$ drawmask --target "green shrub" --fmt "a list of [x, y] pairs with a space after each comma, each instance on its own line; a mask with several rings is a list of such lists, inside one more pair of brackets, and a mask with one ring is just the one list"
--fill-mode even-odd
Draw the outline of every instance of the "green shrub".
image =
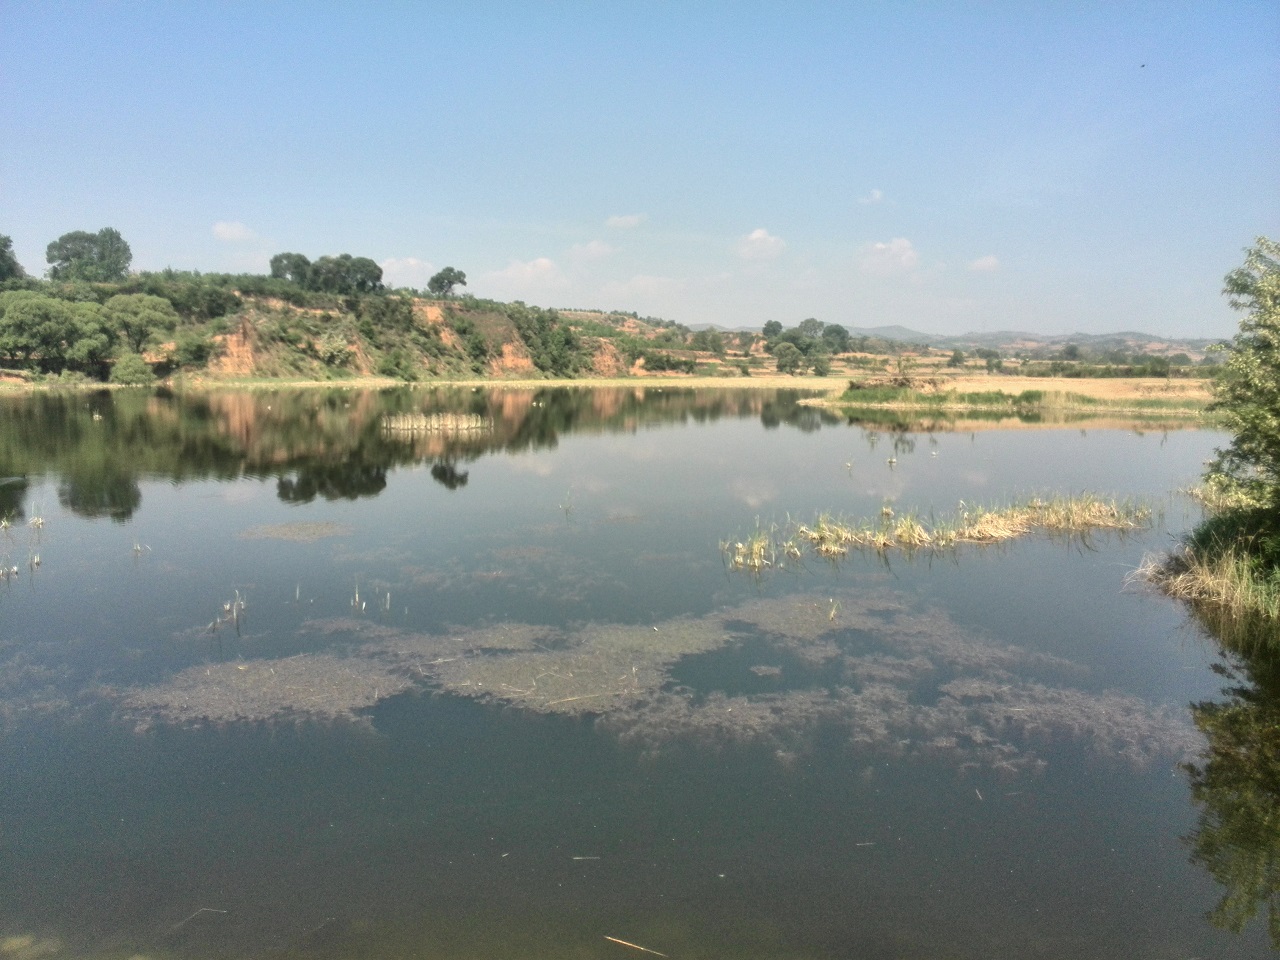
[[116, 360], [112, 368], [109, 381], [114, 384], [135, 386], [152, 384], [157, 379], [150, 365], [139, 355], [135, 353], [124, 353]]

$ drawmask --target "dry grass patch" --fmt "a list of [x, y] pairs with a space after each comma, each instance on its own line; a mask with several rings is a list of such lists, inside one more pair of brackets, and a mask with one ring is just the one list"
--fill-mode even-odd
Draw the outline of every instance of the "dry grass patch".
[[[1000, 509], [973, 508], [962, 505], [957, 516], [927, 519], [915, 514], [897, 515], [887, 506], [878, 522], [864, 520], [848, 522], [821, 514], [812, 525], [797, 525], [792, 540], [807, 543], [818, 556], [829, 559], [842, 557], [852, 548], [917, 550], [927, 548], [948, 548], [963, 544], [988, 544], [1017, 538], [1036, 530], [1080, 536], [1096, 530], [1131, 530], [1144, 528], [1150, 524], [1153, 512], [1146, 506], [1088, 495], [1034, 500]], [[764, 568], [734, 563], [735, 568], [758, 571]], [[767, 555], [769, 545], [757, 545], [757, 550]]]
[[1015, 395], [1024, 391], [1043, 391], [1047, 393], [1075, 394], [1108, 401], [1164, 399], [1193, 401], [1199, 403], [1207, 403], [1211, 400], [1210, 381], [1206, 379], [1113, 378], [1071, 378], [1025, 377], [1001, 375], [958, 376], [944, 381], [945, 388], [962, 393], [998, 390]]

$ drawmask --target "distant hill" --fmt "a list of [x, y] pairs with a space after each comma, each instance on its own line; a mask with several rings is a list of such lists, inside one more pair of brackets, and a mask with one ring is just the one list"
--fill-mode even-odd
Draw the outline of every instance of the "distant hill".
[[[1043, 357], [1058, 353], [1069, 344], [1074, 344], [1087, 354], [1096, 356], [1116, 352], [1168, 356], [1184, 353], [1196, 360], [1201, 359], [1210, 346], [1223, 342], [1222, 338], [1176, 338], [1136, 331], [1123, 331], [1099, 334], [1080, 333], [1047, 334], [1013, 330], [973, 332], [956, 335], [929, 333], [899, 325], [847, 328], [851, 336], [908, 345], [926, 345], [940, 349], [970, 351], [981, 349], [993, 349], [1009, 356]], [[688, 328], [693, 330], [708, 329], [728, 333], [759, 333], [758, 329], [747, 327], [724, 328], [714, 324], [694, 324]]]
[[1065, 334], [1041, 334], [1019, 331], [972, 332], [960, 335], [930, 334], [895, 325], [866, 328], [853, 328], [849, 331], [855, 336], [868, 336], [916, 344], [923, 343], [936, 348], [968, 350], [994, 349], [1008, 355], [1040, 356], [1058, 352], [1068, 344], [1073, 344], [1090, 354], [1103, 354], [1115, 351], [1156, 355], [1172, 355], [1184, 352], [1194, 359], [1202, 358], [1209, 347], [1223, 341], [1210, 338], [1174, 338], [1133, 331], [1098, 334], [1075, 333]]
[[907, 328], [900, 325], [883, 326], [862, 328], [858, 327], [848, 328], [851, 335], [856, 337], [863, 336], [909, 343], [922, 343], [933, 345], [942, 338], [937, 335], [932, 335]]

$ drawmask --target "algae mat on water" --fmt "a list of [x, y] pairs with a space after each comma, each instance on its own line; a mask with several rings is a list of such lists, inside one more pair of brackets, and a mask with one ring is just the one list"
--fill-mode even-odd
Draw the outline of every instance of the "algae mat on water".
[[[563, 630], [524, 624], [504, 624], [440, 634], [414, 633], [350, 618], [310, 622], [305, 633], [347, 647], [346, 656], [325, 652], [188, 668], [163, 683], [115, 692], [121, 708], [140, 725], [316, 720], [364, 722], [375, 703], [417, 688], [530, 711], [583, 718], [647, 753], [686, 745], [709, 750], [736, 743], [768, 746], [784, 762], [811, 751], [818, 738], [841, 737], [852, 751], [882, 755], [947, 757], [960, 767], [986, 767], [1013, 773], [1045, 766], [1045, 744], [1074, 742], [1093, 754], [1138, 766], [1189, 759], [1203, 746], [1200, 736], [1178, 711], [1125, 694], [1087, 689], [1088, 666], [967, 633], [942, 613], [910, 613], [890, 594], [871, 591], [838, 601], [802, 597], [753, 601], [703, 617], [677, 618], [654, 625], [590, 624]], [[719, 657], [714, 683], [681, 682], [706, 657]]]

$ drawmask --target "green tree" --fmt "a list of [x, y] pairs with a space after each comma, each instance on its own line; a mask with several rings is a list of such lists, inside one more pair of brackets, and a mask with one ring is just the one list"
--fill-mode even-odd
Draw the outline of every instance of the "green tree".
[[218, 343], [209, 337], [191, 329], [186, 329], [178, 333], [175, 339], [175, 348], [172, 360], [179, 366], [200, 366], [206, 364], [214, 355], [218, 347]]
[[20, 279], [27, 275], [13, 252], [12, 241], [9, 236], [0, 235], [0, 282], [11, 279]]
[[525, 344], [534, 365], [541, 371], [556, 377], [572, 377], [589, 363], [589, 358], [579, 337], [573, 330], [564, 324], [556, 311], [529, 307], [519, 300], [506, 306], [505, 311]]
[[948, 361], [946, 366], [956, 368], [962, 368], [965, 364], [966, 357], [962, 350], [956, 349]]
[[95, 234], [84, 231], [76, 231], [65, 234], [49, 244], [46, 251], [46, 260], [50, 264], [49, 277], [55, 280], [79, 280], [92, 283], [121, 281], [126, 277], [132, 258], [131, 248], [116, 229], [105, 227]]
[[1215, 385], [1215, 399], [1212, 405], [1234, 438], [1225, 450], [1219, 450], [1209, 469], [1209, 481], [1242, 495], [1274, 513], [1280, 510], [1280, 243], [1260, 236], [1253, 247], [1246, 250], [1245, 265], [1226, 275], [1224, 291], [1233, 308], [1246, 311]]
[[109, 325], [134, 353], [141, 353], [144, 346], [156, 339], [159, 333], [173, 331], [178, 321], [178, 316], [171, 303], [164, 298], [145, 294], [119, 294], [108, 299], [103, 308], [106, 319]]
[[377, 263], [367, 257], [352, 257], [349, 253], [336, 256], [322, 256], [312, 264], [308, 276], [308, 287], [318, 291], [347, 295], [379, 292], [382, 288], [382, 269]]
[[1003, 360], [1000, 351], [988, 348], [979, 348], [974, 351], [975, 355], [985, 361], [986, 369], [988, 373], [994, 373], [1000, 371], [1003, 367]]
[[774, 353], [778, 372], [795, 375], [804, 371], [804, 356], [800, 349], [791, 342], [782, 342], [775, 348]]
[[283, 252], [273, 256], [270, 261], [270, 272], [272, 277], [289, 281], [305, 288], [309, 285], [311, 265], [310, 260], [303, 254], [291, 252]]
[[111, 370], [110, 381], [115, 384], [135, 386], [148, 385], [155, 382], [156, 377], [150, 365], [138, 353], [125, 353], [116, 360]]
[[98, 304], [75, 304], [74, 309], [74, 338], [66, 344], [65, 362], [68, 367], [99, 376], [105, 375], [105, 364], [114, 347], [115, 337]]
[[821, 337], [825, 328], [825, 323], [814, 318], [808, 318], [800, 322], [797, 329], [805, 338], [814, 339]]
[[771, 320], [764, 323], [762, 331], [763, 335], [767, 340], [771, 340], [775, 339], [783, 333], [783, 324], [779, 321], [775, 320]]
[[89, 370], [99, 367], [108, 355], [112, 344], [110, 333], [102, 315], [102, 309], [97, 303], [75, 303], [30, 291], [11, 291], [0, 294], [0, 355], [11, 361], [57, 373], [67, 367]]
[[691, 349], [711, 352], [719, 356], [724, 356], [726, 349], [722, 333], [714, 329], [706, 329], [695, 332], [690, 342]]
[[824, 326], [820, 336], [832, 354], [839, 354], [848, 352], [850, 348], [850, 336], [846, 328], [838, 324], [829, 324]]
[[447, 266], [430, 278], [427, 287], [428, 291], [434, 295], [444, 297], [450, 297], [455, 287], [466, 286], [466, 273], [449, 266]]

